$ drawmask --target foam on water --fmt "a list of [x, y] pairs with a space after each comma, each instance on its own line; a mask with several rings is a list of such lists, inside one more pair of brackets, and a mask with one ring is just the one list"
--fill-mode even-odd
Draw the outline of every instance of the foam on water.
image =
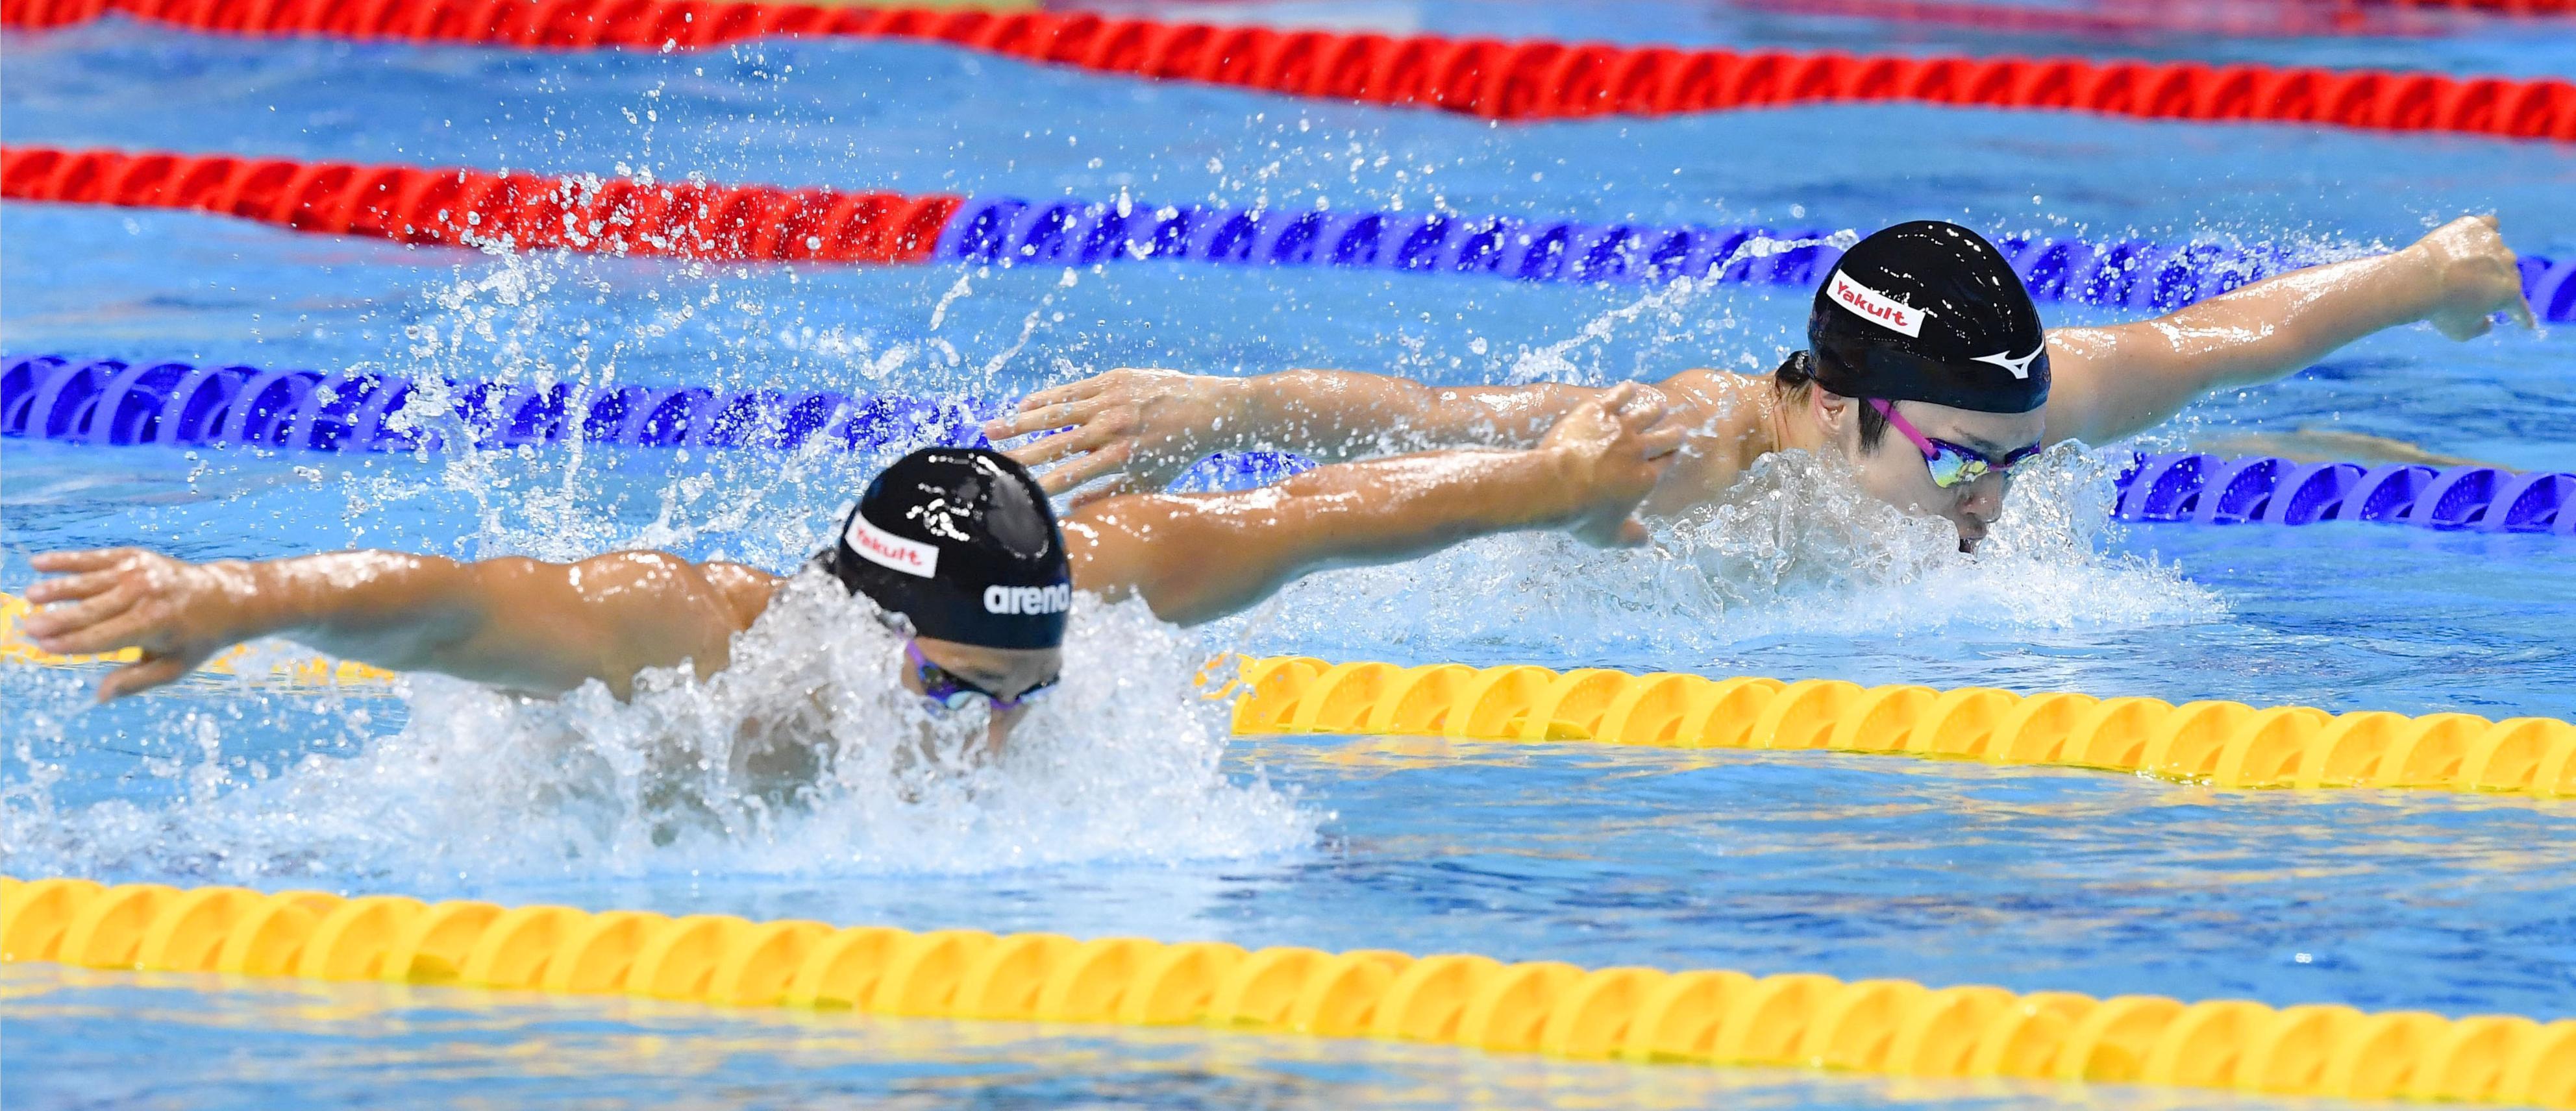
[[2106, 550], [2113, 475], [2126, 456], [2061, 445], [2018, 469], [2000, 520], [1974, 554], [1960, 553], [1956, 528], [1943, 519], [1913, 517], [1861, 493], [1840, 458], [1789, 451], [1764, 458], [1715, 502], [1659, 524], [1646, 547], [1598, 551], [1560, 534], [1516, 534], [1487, 538], [1413, 564], [1331, 572], [1305, 580], [1231, 625], [1254, 651], [1324, 651], [1327, 645], [1356, 646], [1351, 629], [1365, 630], [1365, 644], [1402, 646], [1404, 655], [1428, 658], [1465, 651], [1482, 658], [1611, 659], [1691, 670], [1748, 641], [1793, 634], [1892, 637], [1962, 628], [2018, 632], [2205, 622], [2224, 616], [2225, 603], [2170, 564]]
[[[1292, 852], [1312, 843], [1321, 817], [1261, 780], [1235, 781], [1217, 769], [1226, 739], [1223, 713], [1191, 683], [1202, 657], [1193, 639], [1155, 620], [1141, 603], [1077, 602], [1062, 688], [1031, 711], [999, 758], [980, 762], [966, 753], [985, 730], [980, 709], [934, 717], [894, 680], [900, 643], [875, 620], [872, 605], [810, 572], [793, 579], [754, 628], [736, 638], [732, 666], [703, 682], [682, 668], [646, 672], [627, 704], [594, 683], [552, 702], [430, 676], [408, 683], [409, 724], [349, 756], [306, 755], [269, 777], [231, 775], [214, 759], [215, 728], [138, 773], [174, 781], [169, 805], [149, 808], [121, 797], [84, 806], [56, 804], [48, 765], [11, 786], [0, 819], [5, 868], [20, 874], [204, 877], [250, 882], [305, 876], [370, 876], [395, 889], [540, 879], [663, 875], [693, 871], [817, 877], [984, 872], [1042, 865], [1242, 858]], [[82, 723], [56, 699], [79, 691], [52, 689], [26, 720], [28, 730], [78, 733]]]

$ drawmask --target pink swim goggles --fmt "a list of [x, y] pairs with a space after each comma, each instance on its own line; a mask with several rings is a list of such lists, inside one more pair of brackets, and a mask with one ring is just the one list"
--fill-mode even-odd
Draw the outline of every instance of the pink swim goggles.
[[2037, 453], [2042, 445], [2035, 442], [1995, 460], [1977, 450], [1925, 436], [1899, 413], [1891, 401], [1870, 398], [1869, 403], [1922, 452], [1931, 478], [1937, 487], [1946, 489], [1974, 481], [1991, 473], [2000, 474]]

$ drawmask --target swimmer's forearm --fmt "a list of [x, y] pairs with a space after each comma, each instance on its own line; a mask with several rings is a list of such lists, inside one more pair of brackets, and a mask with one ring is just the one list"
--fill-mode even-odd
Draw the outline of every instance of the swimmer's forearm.
[[489, 623], [490, 613], [480, 588], [478, 567], [439, 557], [380, 551], [352, 551], [254, 563], [214, 565], [228, 576], [238, 576], [236, 634], [242, 641], [267, 636], [285, 637], [334, 656], [395, 670], [452, 670], [456, 648], [474, 639]]
[[1581, 388], [1544, 384], [1519, 387], [1434, 387], [1396, 376], [1322, 369], [1299, 369], [1246, 379], [1233, 410], [1241, 417], [1219, 432], [1230, 450], [1280, 450], [1307, 455], [1327, 463], [1453, 446], [1527, 447], [1536, 444], [1556, 419], [1582, 399]]
[[1475, 536], [1561, 526], [1573, 512], [1562, 460], [1544, 451], [1476, 452], [1455, 451], [1322, 467], [1263, 490], [1211, 495], [1137, 495], [1112, 499], [1079, 510], [1066, 521], [1077, 587], [1114, 594], [1140, 593], [1160, 618], [1184, 624], [1213, 620], [1249, 607], [1302, 575], [1333, 567], [1377, 565], [1413, 559]]
[[2201, 362], [2207, 390], [2273, 381], [2311, 364], [2348, 343], [2381, 330], [2426, 319], [2440, 303], [2441, 282], [2438, 268], [2420, 245], [2394, 253], [2304, 269], [2262, 281], [2214, 299], [2186, 307], [2161, 319], [2177, 352]]
[[2109, 327], [2063, 329], [2051, 335], [2051, 348], [2065, 382], [2078, 385], [2064, 411], [2052, 399], [2047, 438], [2106, 443], [2145, 431], [2210, 391], [2269, 383], [2309, 366], [2346, 344], [2380, 330], [2426, 319], [2442, 299], [2440, 270], [2419, 245], [2400, 252], [2305, 269], [2266, 280], [2146, 322]]

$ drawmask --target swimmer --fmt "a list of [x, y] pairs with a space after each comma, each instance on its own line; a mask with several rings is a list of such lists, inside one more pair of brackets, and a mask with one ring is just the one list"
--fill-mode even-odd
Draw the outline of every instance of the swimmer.
[[[947, 710], [988, 704], [987, 745], [998, 746], [1032, 700], [1058, 680], [1072, 591], [1141, 598], [1162, 619], [1189, 625], [1237, 612], [1312, 570], [1409, 560], [1476, 536], [1519, 530], [1561, 530], [1600, 546], [1643, 543], [1647, 533], [1633, 513], [1672, 461], [1682, 431], [1643, 389], [1622, 386], [1574, 405], [1527, 449], [1451, 451], [1318, 468], [1271, 487], [1241, 493], [1132, 495], [1091, 501], [1059, 522], [1039, 484], [1021, 465], [991, 450], [933, 447], [908, 454], [875, 477], [813, 569], [872, 599], [905, 641], [894, 670], [905, 687]], [[691, 663], [702, 680], [727, 667], [734, 636], [751, 628], [787, 578], [735, 562], [693, 562], [664, 552], [624, 551], [565, 565], [511, 557], [471, 563], [377, 550], [198, 564], [131, 548], [38, 554], [32, 563], [49, 577], [30, 586], [24, 632], [45, 652], [75, 655], [138, 648], [143, 656], [102, 679], [101, 702], [174, 681], [233, 644], [272, 635], [389, 670], [438, 672], [529, 695], [552, 697], [598, 679], [623, 700], [641, 670]]]
[[[1850, 461], [1861, 489], [1912, 514], [1947, 518], [1970, 551], [1998, 517], [2012, 466], [2060, 440], [2104, 445], [2149, 429], [2206, 392], [2278, 380], [2356, 339], [2393, 326], [2426, 321], [2454, 340], [2482, 334], [2499, 311], [2531, 327], [2515, 263], [2491, 216], [2457, 219], [2398, 252], [2284, 274], [2140, 323], [2045, 330], [2027, 289], [1999, 251], [1968, 228], [1929, 220], [1896, 225], [1866, 237], [1846, 252], [1812, 297], [1807, 343], [1767, 378], [1703, 369], [1687, 370], [1650, 387], [1688, 431], [1679, 459], [1644, 504], [1649, 515], [1668, 516], [1718, 499], [1759, 458], [1782, 451], [1831, 451]], [[1049, 492], [1084, 498], [1160, 488], [1211, 451], [1276, 450], [1330, 462], [1458, 444], [1523, 445], [1597, 389], [1551, 383], [1493, 387], [1439, 387], [1363, 372], [1301, 369], [1242, 379], [1124, 368], [1028, 396], [1015, 414], [985, 426], [995, 443], [1039, 434], [1010, 453], [1035, 468]]]

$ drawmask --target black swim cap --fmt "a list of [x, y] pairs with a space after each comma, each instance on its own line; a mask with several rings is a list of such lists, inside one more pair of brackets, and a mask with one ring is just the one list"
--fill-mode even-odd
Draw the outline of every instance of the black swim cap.
[[1972, 230], [1942, 221], [1915, 221], [1886, 228], [1861, 240], [1843, 255], [1814, 296], [1808, 330], [1816, 381], [1826, 389], [1848, 397], [1919, 401], [1985, 412], [2022, 413], [2039, 408], [2047, 399], [2051, 377], [2041, 320], [2026, 287], [1999, 250]]
[[1063, 539], [1043, 489], [1017, 462], [991, 450], [941, 447], [915, 450], [875, 477], [851, 514], [836, 544], [816, 557], [851, 591], [866, 594], [887, 612], [904, 614], [919, 635], [987, 647], [1019, 649], [1058, 647], [1063, 640], [1071, 597], [1070, 569]]

